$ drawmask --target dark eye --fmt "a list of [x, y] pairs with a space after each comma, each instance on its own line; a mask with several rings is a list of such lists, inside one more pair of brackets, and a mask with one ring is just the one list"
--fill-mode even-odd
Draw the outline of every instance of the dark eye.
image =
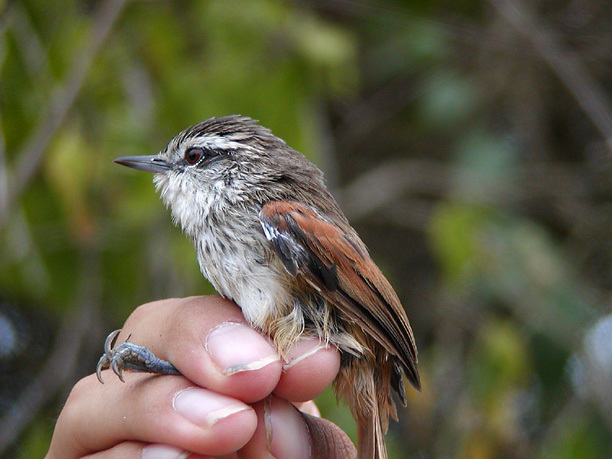
[[200, 160], [204, 155], [204, 150], [200, 147], [193, 147], [186, 150], [185, 155], [185, 160], [190, 164], [195, 164], [199, 162]]

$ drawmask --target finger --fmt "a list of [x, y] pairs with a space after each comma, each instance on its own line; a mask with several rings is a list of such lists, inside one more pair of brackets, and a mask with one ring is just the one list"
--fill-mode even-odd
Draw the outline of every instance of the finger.
[[[139, 459], [143, 457], [143, 450], [147, 445], [146, 443], [133, 441], [125, 441], [114, 446], [109, 449], [84, 456], [82, 459], [118, 459], [122, 458], [129, 459]], [[180, 458], [180, 453], [185, 451], [180, 448], [169, 447], [168, 453], [169, 453], [173, 450], [176, 459]], [[169, 459], [173, 457], [168, 454], [167, 457]], [[162, 457], [158, 459], [166, 459]]]
[[[81, 459], [208, 459], [213, 456], [205, 456], [189, 452], [177, 447], [161, 444], [149, 444], [141, 442], [127, 441], [119, 444], [107, 450], [91, 454], [84, 457]], [[238, 455], [234, 454], [222, 457], [225, 459], [236, 459]]]
[[273, 457], [277, 459], [324, 458], [335, 459], [351, 459], [356, 457], [356, 449], [348, 436], [338, 427], [329, 421], [302, 413], [290, 403], [275, 396], [271, 396], [253, 406], [257, 412], [258, 422], [257, 429], [250, 441], [238, 453], [238, 457], [242, 458], [265, 457]]
[[293, 405], [299, 410], [303, 413], [318, 417], [322, 416], [321, 415], [319, 408], [313, 400], [305, 402], [294, 402]]
[[258, 457], [273, 457], [277, 459], [293, 459], [310, 458], [310, 439], [306, 423], [298, 410], [290, 403], [273, 395], [254, 405], [258, 421], [257, 429], [249, 442], [238, 453], [238, 457], [248, 459]]
[[202, 387], [249, 402], [260, 400], [269, 394], [278, 383], [282, 370], [282, 363], [269, 339], [251, 328], [246, 322], [240, 309], [232, 302], [218, 296], [212, 296], [158, 301], [141, 306], [128, 319], [117, 342], [122, 342], [129, 337], [130, 342], [147, 347], [160, 358], [170, 361], [185, 377]]
[[332, 422], [322, 418], [302, 413], [302, 416], [308, 428], [311, 439], [311, 457], [317, 458], [340, 459], [351, 459], [357, 457], [357, 452], [354, 445], [346, 433]]
[[315, 399], [336, 378], [340, 365], [340, 353], [334, 345], [327, 345], [317, 338], [307, 338], [299, 341], [289, 352], [287, 362], [283, 367], [284, 371], [277, 386], [274, 390], [274, 394], [284, 399], [296, 402], [301, 402]]
[[126, 383], [112, 377], [102, 386], [93, 374], [80, 381], [72, 391], [58, 420], [52, 441], [49, 458], [75, 458], [97, 451], [108, 450], [126, 439], [147, 442], [159, 442], [201, 454], [217, 455], [230, 454], [242, 447], [251, 437], [256, 428], [257, 418], [252, 408], [238, 400], [193, 385], [181, 376], [157, 376], [144, 374], [126, 373]]

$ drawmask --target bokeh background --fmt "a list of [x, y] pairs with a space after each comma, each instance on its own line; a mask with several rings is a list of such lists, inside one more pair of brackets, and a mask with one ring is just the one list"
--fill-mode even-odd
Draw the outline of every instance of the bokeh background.
[[[612, 458], [612, 3], [605, 0], [463, 0], [145, 1], [3, 0], [0, 9], [0, 457], [39, 458], [46, 452], [56, 417], [73, 383], [93, 371], [106, 334], [119, 327], [136, 305], [166, 297], [213, 293], [199, 272], [191, 245], [172, 224], [148, 176], [112, 164], [113, 157], [157, 153], [177, 131], [211, 116], [238, 113], [256, 118], [326, 171], [328, 185], [396, 289], [412, 322], [419, 348], [423, 391], [408, 390], [409, 401], [387, 439], [392, 458]], [[354, 435], [355, 428], [347, 411], [329, 391], [318, 400], [323, 414]]]

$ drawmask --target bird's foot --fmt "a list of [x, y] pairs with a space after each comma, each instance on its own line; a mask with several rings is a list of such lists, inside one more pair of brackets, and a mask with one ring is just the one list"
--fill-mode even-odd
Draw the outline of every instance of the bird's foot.
[[172, 364], [155, 356], [151, 351], [144, 347], [133, 344], [127, 341], [116, 347], [113, 346], [118, 335], [121, 330], [117, 330], [108, 335], [105, 341], [104, 348], [104, 353], [98, 362], [96, 369], [96, 374], [100, 382], [104, 383], [101, 373], [103, 369], [111, 368], [120, 380], [124, 382], [123, 371], [126, 370], [137, 372], [146, 372], [158, 374], [175, 375], [181, 374]]

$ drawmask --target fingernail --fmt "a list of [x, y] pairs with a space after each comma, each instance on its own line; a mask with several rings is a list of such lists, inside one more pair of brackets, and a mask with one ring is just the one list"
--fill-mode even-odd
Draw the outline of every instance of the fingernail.
[[238, 412], [242, 411], [251, 410], [249, 406], [240, 403], [235, 400], [205, 389], [191, 387], [178, 392], [173, 399], [173, 408], [191, 422], [204, 428], [210, 428], [218, 421]]
[[297, 342], [290, 350], [287, 355], [287, 361], [283, 367], [286, 370], [298, 363], [306, 359], [320, 351], [328, 349], [330, 347], [327, 345], [318, 338], [306, 338]]
[[142, 459], [183, 459], [187, 458], [190, 453], [180, 448], [168, 445], [158, 444], [153, 444], [145, 447], [142, 452]]
[[225, 375], [229, 376], [240, 372], [260, 369], [280, 359], [272, 345], [261, 335], [246, 325], [235, 323], [224, 323], [214, 329], [209, 333], [205, 346], [212, 359]]
[[275, 457], [281, 458], [304, 459], [311, 458], [312, 454], [309, 434], [307, 426], [303, 418], [295, 407], [286, 401], [273, 397], [271, 404], [266, 413], [269, 418], [266, 423], [269, 429], [270, 441], [269, 445], [270, 453]]

